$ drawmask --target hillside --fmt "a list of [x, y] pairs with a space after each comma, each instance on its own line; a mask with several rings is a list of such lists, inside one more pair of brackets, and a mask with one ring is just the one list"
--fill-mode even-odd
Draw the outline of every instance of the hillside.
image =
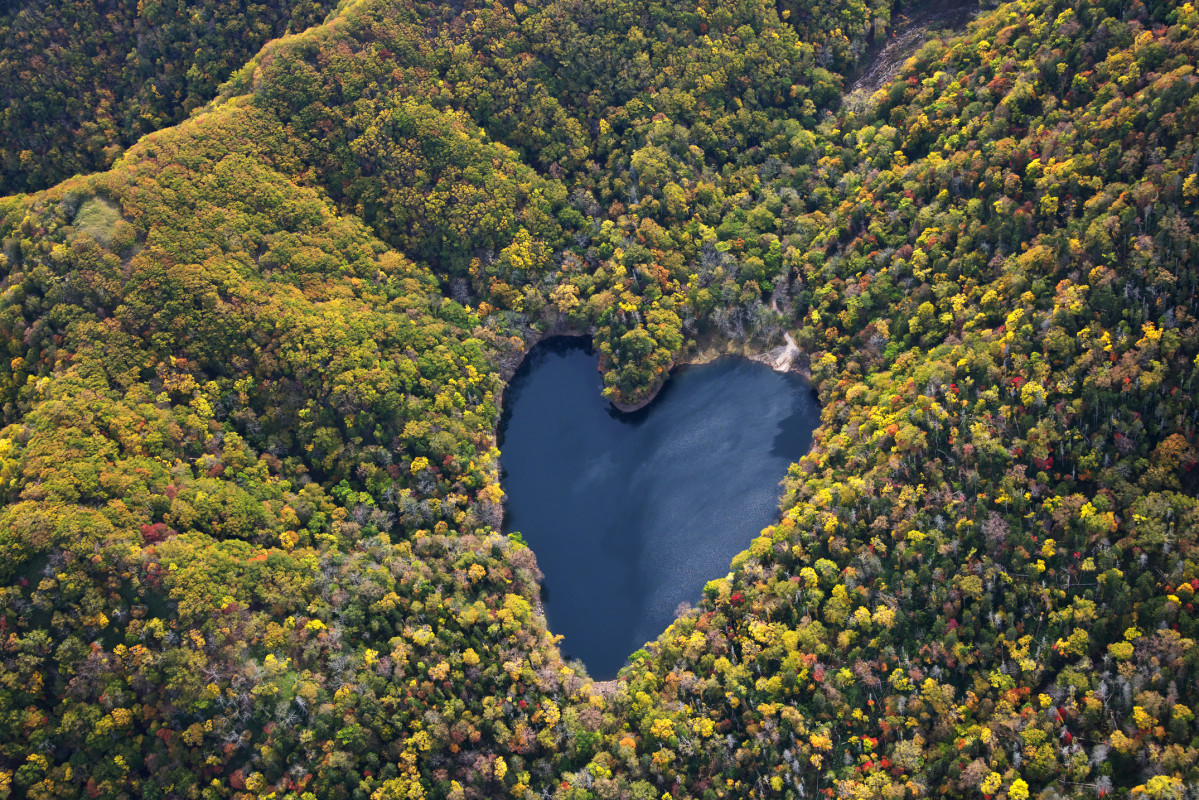
[[[1199, 14], [1189, 3], [1023, 0], [983, 11], [962, 38], [929, 41], [862, 109], [842, 111], [841, 89], [896, 10], [882, 2], [548, 2], [544, 5], [351, 0], [315, 27], [271, 41], [178, 124], [143, 136], [104, 171], [0, 200], [0, 404], [0, 797], [609, 798], [1190, 797], [1199, 784], [1196, 445]], [[794, 335], [824, 406], [813, 450], [790, 469], [778, 518], [704, 592], [704, 600], [633, 658], [614, 684], [597, 684], [563, 658], [537, 609], [540, 576], [533, 551], [503, 534], [495, 430], [505, 381], [533, 340], [559, 329], [592, 331], [610, 399], [634, 405], [653, 395], [672, 366], [704, 346], [762, 349]], [[66, 171], [107, 164], [72, 134]]]
[[254, 3], [207, 0], [103, 0], [85, 3], [68, 0], [42, 0], [38, 2], [5, 4], [0, 18], [0, 194], [44, 189], [76, 173], [108, 168], [124, 149], [146, 133], [180, 122], [191, 111], [212, 99], [218, 87], [265, 43], [288, 32], [302, 31], [322, 20], [335, 4], [330, 0], [291, 0]]

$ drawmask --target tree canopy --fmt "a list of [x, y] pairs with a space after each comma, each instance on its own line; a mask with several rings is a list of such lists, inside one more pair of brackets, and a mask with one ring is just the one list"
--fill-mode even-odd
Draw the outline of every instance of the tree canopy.
[[[0, 201], [0, 500], [0, 797], [554, 798], [1184, 798], [1199, 782], [1199, 622], [1196, 267], [1199, 200], [1199, 12], [1188, 2], [1018, 0], [981, 13], [962, 36], [929, 39], [861, 110], [842, 109], [840, 91], [899, 9], [883, 2], [548, 2], [542, 5], [356, 0], [325, 8], [138, 3], [137, 15], [169, 15], [156, 45], [123, 23], [40, 30], [66, 64], [95, 63], [98, 86], [133, 86], [128, 128], [101, 120], [117, 106], [67, 104], [93, 139], [62, 128], [58, 155], [4, 156], [8, 189], [37, 189], [68, 173], [105, 169]], [[540, 610], [537, 559], [517, 536], [504, 536], [495, 433], [505, 382], [533, 341], [566, 329], [593, 334], [608, 397], [631, 405], [651, 397], [674, 366], [703, 348], [766, 349], [792, 334], [824, 406], [812, 451], [789, 469], [778, 517], [665, 633], [636, 653], [617, 681], [599, 685], [562, 656]], [[86, 42], [99, 35], [111, 55], [133, 39], [164, 75], [210, 69], [196, 86], [176, 80], [160, 107], [139, 94], [166, 86], [105, 67]], [[225, 44], [196, 47], [184, 30], [223, 40], [214, 16], [273, 38], [246, 62]], [[26, 64], [0, 78], [5, 95], [40, 85]]]

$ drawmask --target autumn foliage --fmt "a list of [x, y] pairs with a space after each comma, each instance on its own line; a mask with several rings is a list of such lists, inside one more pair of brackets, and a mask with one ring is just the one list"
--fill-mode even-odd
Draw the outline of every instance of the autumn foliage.
[[[154, 118], [119, 131], [95, 102], [99, 141], [66, 134], [41, 172], [5, 154], [6, 187], [36, 189], [69, 172], [111, 167], [0, 204], [0, 797], [372, 798], [1063, 797], [1181, 798], [1199, 783], [1196, 444], [1199, 13], [1190, 3], [1024, 0], [986, 11], [958, 38], [931, 38], [861, 110], [841, 109], [841, 89], [896, 10], [883, 3], [460, 3], [354, 0], [320, 23], [316, 5], [289, 12], [313, 27], [271, 40], [244, 65], [146, 108]], [[563, 660], [540, 612], [537, 559], [518, 537], [503, 535], [495, 430], [505, 381], [533, 341], [560, 330], [592, 333], [609, 397], [632, 404], [651, 396], [675, 364], [702, 348], [767, 349], [793, 334], [824, 406], [813, 448], [786, 477], [779, 515], [690, 610], [603, 686]], [[182, 26], [215, 10], [171, 5]], [[284, 11], [251, 7], [245, 14], [283, 26]]]

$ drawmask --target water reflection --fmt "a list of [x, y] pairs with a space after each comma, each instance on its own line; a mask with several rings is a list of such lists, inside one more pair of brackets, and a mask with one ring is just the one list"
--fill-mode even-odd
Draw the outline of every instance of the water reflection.
[[814, 395], [803, 380], [745, 360], [731, 359], [678, 371], [653, 405], [632, 414], [619, 414], [599, 395], [603, 384], [585, 340], [558, 340], [538, 346], [515, 376], [506, 396], [505, 417], [500, 429], [504, 488], [508, 495], [505, 529], [520, 532], [536, 553], [545, 578], [546, 615], [552, 631], [564, 635], [563, 653], [582, 660], [596, 679], [612, 678], [629, 655], [663, 631], [680, 603], [697, 601], [705, 581], [725, 575], [731, 558], [777, 516], [778, 484], [790, 464], [807, 450], [820, 413]]

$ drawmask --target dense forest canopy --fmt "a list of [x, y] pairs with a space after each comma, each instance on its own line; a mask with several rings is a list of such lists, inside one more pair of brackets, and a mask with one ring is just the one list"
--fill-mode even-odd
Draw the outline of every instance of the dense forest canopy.
[[269, 0], [263, 3], [221, 0], [37, 0], [7, 3], [0, 10], [0, 194], [44, 189], [74, 174], [108, 168], [122, 151], [145, 133], [179, 122], [213, 97], [218, 87], [265, 43], [288, 32], [302, 31], [323, 19], [335, 4], [332, 0]]
[[[881, 0], [494, 3], [346, 0], [319, 24], [324, 8], [162, 4], [143, 1], [136, 14], [173, 14], [159, 39], [85, 17], [71, 31], [37, 23], [50, 4], [6, 18], [4, 92], [45, 109], [43, 129], [6, 116], [5, 186], [36, 189], [69, 172], [112, 168], [0, 200], [0, 493], [0, 798], [643, 798], [1192, 797], [1199, 782], [1199, 624], [1196, 263], [1199, 256], [1199, 12], [1188, 2], [1021, 0], [984, 10], [961, 38], [930, 40], [862, 110], [842, 110], [841, 89], [898, 9]], [[813, 450], [790, 469], [779, 515], [685, 614], [606, 685], [563, 659], [537, 608], [537, 559], [518, 537], [502, 536], [495, 428], [505, 379], [534, 340], [558, 330], [592, 332], [611, 399], [643, 401], [697, 348], [764, 349], [793, 334], [824, 404]], [[275, 37], [288, 14], [296, 24], [239, 67], [227, 44], [194, 46], [219, 13]], [[111, 95], [114, 103], [46, 101], [37, 87], [65, 77]], [[46, 37], [63, 70], [29, 69], [34, 36]], [[173, 89], [158, 106], [147, 96], [158, 69]], [[133, 36], [146, 66], [113, 60]], [[194, 89], [182, 75], [212, 65]]]

